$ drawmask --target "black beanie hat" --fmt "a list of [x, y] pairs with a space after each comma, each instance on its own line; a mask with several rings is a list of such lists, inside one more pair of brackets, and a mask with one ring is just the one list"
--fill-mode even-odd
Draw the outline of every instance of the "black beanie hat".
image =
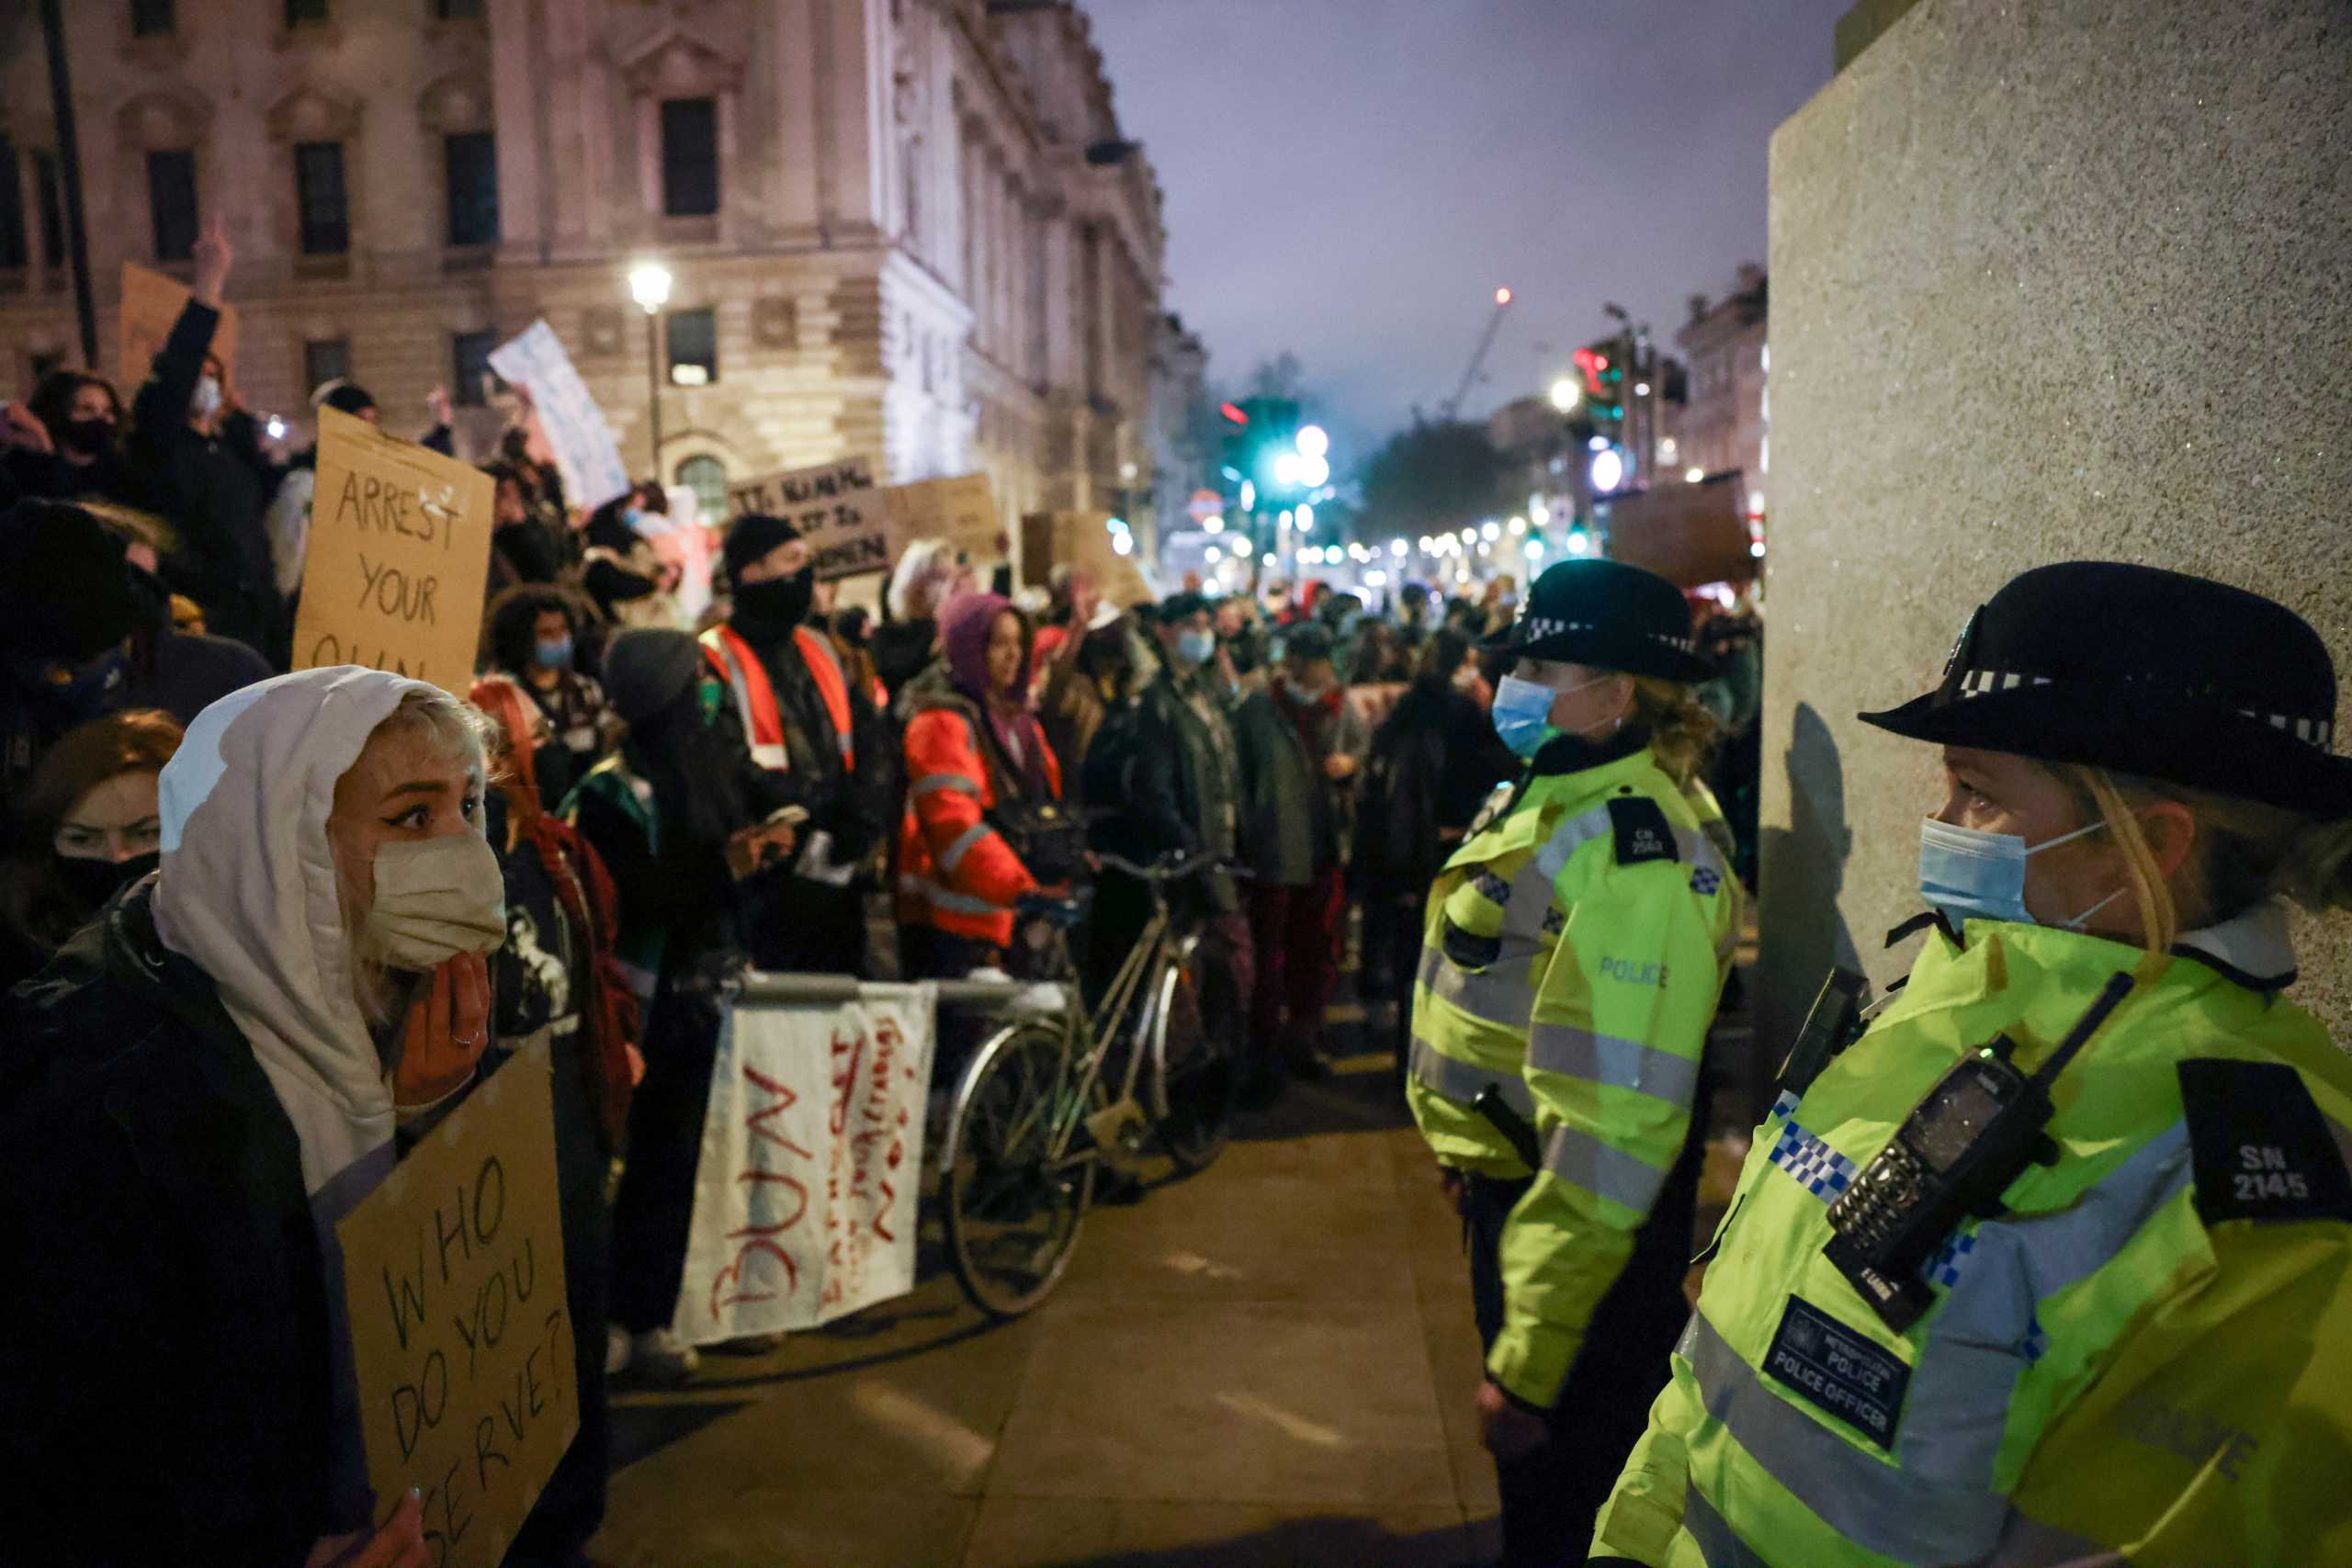
[[696, 682], [705, 661], [696, 638], [684, 631], [663, 628], [635, 628], [620, 632], [606, 648], [602, 667], [602, 683], [615, 713], [632, 727], [641, 726], [666, 709]]
[[124, 537], [86, 509], [67, 503], [29, 498], [19, 501], [0, 518], [0, 553], [12, 568], [0, 581], [0, 637], [16, 649], [48, 659], [88, 660], [126, 638], [142, 619]]
[[758, 560], [781, 545], [802, 537], [791, 523], [771, 514], [753, 513], [737, 518], [728, 530], [723, 547], [724, 561], [729, 581], [735, 581], [743, 568]]
[[355, 416], [378, 406], [375, 399], [364, 389], [345, 378], [337, 378], [323, 384], [313, 392], [311, 400], [314, 407], [326, 407]]

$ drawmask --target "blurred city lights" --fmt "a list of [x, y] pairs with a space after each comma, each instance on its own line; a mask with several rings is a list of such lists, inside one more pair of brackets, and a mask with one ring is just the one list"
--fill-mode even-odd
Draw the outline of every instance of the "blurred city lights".
[[1273, 461], [1272, 470], [1276, 482], [1283, 486], [1295, 486], [1303, 484], [1302, 466], [1305, 461], [1296, 452], [1278, 453]]
[[1214, 534], [1222, 532], [1226, 525], [1221, 515], [1212, 515], [1203, 520], [1202, 525], [1204, 531]]
[[1312, 506], [1302, 502], [1295, 511], [1295, 519], [1298, 527], [1303, 531], [1311, 531], [1315, 524], [1316, 514]]
[[1507, 287], [1498, 287], [1495, 291], [1494, 299], [1497, 307], [1504, 307], [1509, 305], [1514, 298], [1512, 290]]
[[1327, 433], [1319, 426], [1309, 424], [1299, 429], [1295, 440], [1295, 446], [1300, 454], [1308, 457], [1322, 457], [1328, 454], [1329, 444]]
[[1497, 523], [1490, 521], [1481, 525], [1478, 531], [1480, 538], [1491, 542], [1500, 536], [1500, 528]]
[[1624, 465], [1622, 457], [1613, 449], [1605, 446], [1591, 458], [1589, 472], [1592, 487], [1597, 492], [1613, 491], [1624, 479]]
[[1304, 456], [1296, 458], [1298, 483], [1310, 489], [1321, 486], [1329, 479], [1331, 470], [1328, 460], [1320, 456]]
[[1255, 485], [1247, 479], [1240, 480], [1239, 503], [1244, 513], [1254, 510], [1256, 496]]
[[1389, 551], [1392, 557], [1401, 558], [1407, 555], [1408, 547], [1402, 538], [1396, 538], [1390, 541]]
[[1566, 412], [1574, 411], [1581, 400], [1582, 389], [1575, 379], [1564, 377], [1555, 380], [1550, 388], [1550, 400], [1556, 410]]
[[1702, 481], [1707, 474], [1703, 468], [1694, 466], [1685, 469], [1684, 476], [1686, 482], [1696, 483]]

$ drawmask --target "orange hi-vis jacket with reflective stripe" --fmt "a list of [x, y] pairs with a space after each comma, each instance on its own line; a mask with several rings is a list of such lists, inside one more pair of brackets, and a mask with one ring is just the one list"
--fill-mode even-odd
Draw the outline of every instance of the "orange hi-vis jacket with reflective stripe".
[[[774, 772], [789, 770], [783, 720], [768, 671], [752, 646], [732, 626], [722, 623], [704, 632], [699, 639], [707, 663], [732, 692], [754, 762]], [[804, 626], [794, 630], [794, 640], [815, 682], [835, 733], [835, 741], [845, 769], [855, 765], [849, 692], [840, 664], [824, 636]]]
[[[1012, 937], [1012, 906], [1039, 885], [986, 816], [998, 804], [996, 788], [973, 726], [983, 720], [961, 703], [929, 707], [913, 716], [903, 739], [909, 804], [902, 827], [899, 860], [899, 912], [902, 922], [927, 924], [952, 934], [1008, 946]], [[1034, 726], [1030, 739], [1041, 749], [1042, 771], [1053, 797], [1060, 798], [1059, 764]]]

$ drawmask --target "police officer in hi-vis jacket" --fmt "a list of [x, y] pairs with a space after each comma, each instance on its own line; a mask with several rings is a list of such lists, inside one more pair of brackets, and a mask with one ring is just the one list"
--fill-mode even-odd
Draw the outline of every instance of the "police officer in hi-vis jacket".
[[1918, 868], [1927, 946], [1866, 1030], [1808, 1030], [1782, 1070], [1780, 1097], [1757, 1136], [1663, 1393], [1600, 1517], [1591, 1558], [1676, 1568], [1849, 1568], [1894, 1563], [2239, 1568], [2352, 1562], [2352, 1063], [2285, 990], [2295, 976], [2286, 903], [2318, 913], [2352, 907], [2352, 762], [2332, 752], [2336, 679], [2322, 639], [2292, 612], [2254, 593], [2144, 566], [2075, 561], [2025, 572], [1975, 613], [1934, 693], [1864, 721], [1940, 750], [1943, 781], [1927, 796]]
[[1667, 1358], [1679, 1329], [1705, 1115], [1700, 1058], [1739, 928], [1740, 897], [1719, 811], [1698, 778], [1714, 724], [1689, 685], [1702, 677], [1683, 595], [1664, 579], [1622, 563], [1583, 559], [1553, 567], [1536, 581], [1521, 616], [1495, 644], [1512, 656], [1491, 710], [1498, 732], [1528, 768], [1491, 806], [1431, 888], [1415, 1000], [1408, 1098], [1419, 1127], [1456, 1189], [1465, 1223], [1487, 1378], [1476, 1393], [1484, 1437], [1498, 1463], [1507, 1562], [1514, 1567], [1579, 1561], [1599, 1506], [1667, 1373]]

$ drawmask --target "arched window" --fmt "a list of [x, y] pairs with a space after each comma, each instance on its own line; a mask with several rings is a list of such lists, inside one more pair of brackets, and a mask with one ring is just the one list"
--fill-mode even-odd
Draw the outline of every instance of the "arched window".
[[718, 457], [705, 454], [689, 457], [679, 463], [675, 471], [675, 481], [689, 488], [695, 493], [700, 518], [706, 525], [716, 525], [724, 521], [728, 515], [726, 468]]

